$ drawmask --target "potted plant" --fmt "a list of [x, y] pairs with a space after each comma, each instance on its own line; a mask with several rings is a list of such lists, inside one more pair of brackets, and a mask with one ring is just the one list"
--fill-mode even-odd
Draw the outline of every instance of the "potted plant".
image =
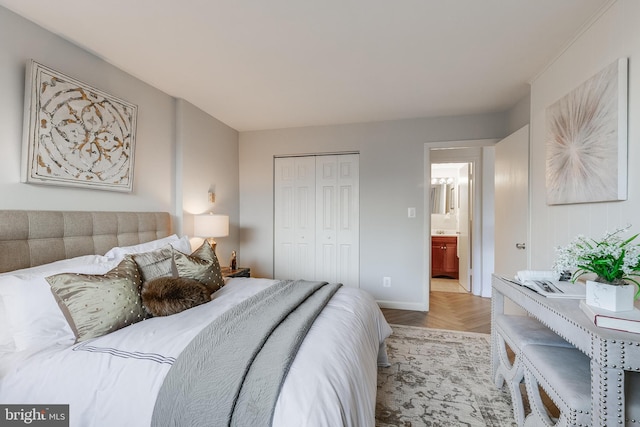
[[633, 309], [634, 297], [640, 295], [640, 289], [636, 294], [636, 286], [640, 287], [640, 283], [636, 279], [640, 272], [640, 246], [633, 243], [638, 233], [625, 240], [621, 235], [631, 227], [629, 226], [610, 233], [606, 233], [601, 240], [596, 240], [579, 235], [565, 247], [556, 248], [558, 256], [555, 267], [558, 271], [573, 270], [572, 279], [573, 283], [578, 278], [589, 273], [595, 274], [595, 280], [586, 280], [586, 304], [612, 311], [624, 311]]

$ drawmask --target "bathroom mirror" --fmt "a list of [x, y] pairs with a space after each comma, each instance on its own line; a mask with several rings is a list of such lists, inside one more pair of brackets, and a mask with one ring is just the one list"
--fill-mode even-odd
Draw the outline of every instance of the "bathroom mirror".
[[431, 213], [438, 214], [442, 214], [453, 213], [455, 208], [455, 187], [453, 183], [447, 183], [445, 178], [445, 182], [432, 183], [431, 188]]

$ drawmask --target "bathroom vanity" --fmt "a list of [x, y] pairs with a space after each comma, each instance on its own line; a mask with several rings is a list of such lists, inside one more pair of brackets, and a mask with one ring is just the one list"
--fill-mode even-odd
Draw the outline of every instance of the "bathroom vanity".
[[431, 267], [432, 277], [443, 277], [455, 279], [459, 279], [459, 260], [457, 250], [457, 235], [436, 235], [431, 236], [432, 245], [431, 248], [431, 256], [432, 260]]

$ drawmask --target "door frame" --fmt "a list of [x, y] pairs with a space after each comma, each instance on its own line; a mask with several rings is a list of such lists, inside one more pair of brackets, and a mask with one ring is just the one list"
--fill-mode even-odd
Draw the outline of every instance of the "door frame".
[[424, 143], [424, 179], [423, 192], [424, 222], [423, 245], [425, 256], [423, 275], [423, 303], [425, 310], [429, 311], [429, 296], [431, 277], [431, 226], [430, 203], [431, 161], [431, 149], [451, 149], [480, 148], [480, 155], [473, 155], [456, 150], [452, 150], [450, 155], [439, 156], [437, 163], [451, 162], [460, 163], [471, 162], [475, 164], [474, 174], [475, 182], [473, 198], [474, 210], [473, 214], [474, 228], [473, 232], [474, 238], [473, 248], [474, 268], [472, 274], [473, 279], [471, 293], [480, 296], [490, 296], [490, 275], [493, 269], [488, 265], [493, 263], [493, 235], [491, 231], [493, 227], [493, 170], [494, 146], [500, 139], [479, 139], [475, 140], [465, 140]]

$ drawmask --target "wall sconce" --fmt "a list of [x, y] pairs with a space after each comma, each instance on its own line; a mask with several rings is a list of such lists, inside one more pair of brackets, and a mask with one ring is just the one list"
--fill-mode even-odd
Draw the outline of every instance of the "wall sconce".
[[211, 184], [208, 190], [208, 200], [211, 204], [215, 203], [216, 199], [216, 186], [215, 184]]
[[205, 238], [215, 251], [216, 246], [215, 237], [224, 237], [229, 235], [229, 215], [217, 215], [210, 213], [211, 214], [198, 215], [194, 216], [194, 235], [197, 237]]

